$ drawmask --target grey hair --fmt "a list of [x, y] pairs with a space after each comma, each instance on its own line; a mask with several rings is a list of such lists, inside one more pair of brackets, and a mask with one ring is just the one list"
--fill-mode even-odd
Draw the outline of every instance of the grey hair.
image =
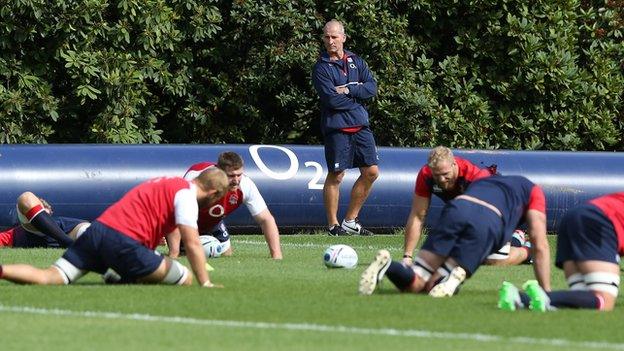
[[332, 26], [337, 25], [340, 29], [341, 34], [345, 34], [344, 25], [339, 21], [335, 19], [332, 19], [326, 23], [323, 29], [325, 31], [326, 31], [328, 27]]

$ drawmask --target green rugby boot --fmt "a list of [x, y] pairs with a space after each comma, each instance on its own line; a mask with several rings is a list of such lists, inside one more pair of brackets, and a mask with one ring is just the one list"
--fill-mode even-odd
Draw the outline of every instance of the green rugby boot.
[[498, 308], [508, 311], [514, 311], [519, 308], [523, 308], [524, 307], [521, 301], [520, 296], [519, 290], [510, 282], [504, 281], [499, 291]]
[[541, 312], [545, 312], [552, 309], [550, 305], [550, 299], [546, 293], [539, 284], [536, 280], [530, 280], [525, 282], [522, 287], [530, 299], [530, 303], [529, 308], [533, 311]]

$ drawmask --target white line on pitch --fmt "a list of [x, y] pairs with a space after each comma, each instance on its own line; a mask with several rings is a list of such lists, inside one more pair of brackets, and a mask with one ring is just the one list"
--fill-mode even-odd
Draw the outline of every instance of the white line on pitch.
[[208, 326], [217, 326], [248, 329], [269, 329], [293, 331], [300, 331], [387, 336], [410, 337], [432, 339], [448, 339], [495, 343], [505, 342], [507, 343], [550, 346], [565, 348], [582, 348], [620, 350], [624, 350], [624, 344], [617, 343], [586, 341], [574, 341], [563, 339], [549, 339], [525, 337], [514, 337], [510, 338], [491, 334], [439, 332], [413, 329], [373, 328], [367, 328], [300, 323], [278, 323], [204, 319], [170, 316], [163, 316], [144, 314], [127, 314], [116, 312], [78, 311], [38, 308], [22, 306], [8, 306], [0, 304], [0, 312], [60, 316], [78, 317], [100, 319], [125, 320]]

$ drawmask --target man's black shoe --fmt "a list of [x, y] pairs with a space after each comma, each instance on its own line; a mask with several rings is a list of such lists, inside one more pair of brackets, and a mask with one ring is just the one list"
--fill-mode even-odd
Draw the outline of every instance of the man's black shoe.
[[329, 228], [328, 232], [329, 236], [345, 236], [352, 235], [349, 233], [339, 225], [337, 224], [336, 224]]

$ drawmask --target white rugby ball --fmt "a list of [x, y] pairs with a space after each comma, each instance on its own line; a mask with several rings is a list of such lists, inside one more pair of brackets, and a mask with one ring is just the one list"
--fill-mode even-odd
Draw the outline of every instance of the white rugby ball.
[[330, 268], [347, 268], [351, 269], [356, 267], [358, 262], [358, 256], [355, 250], [351, 247], [347, 245], [341, 244], [337, 244], [329, 247], [325, 250], [323, 258], [325, 265]]
[[212, 236], [208, 235], [200, 235], [199, 238], [204, 251], [207, 258], [213, 258], [220, 257], [223, 253], [228, 248], [216, 238]]

